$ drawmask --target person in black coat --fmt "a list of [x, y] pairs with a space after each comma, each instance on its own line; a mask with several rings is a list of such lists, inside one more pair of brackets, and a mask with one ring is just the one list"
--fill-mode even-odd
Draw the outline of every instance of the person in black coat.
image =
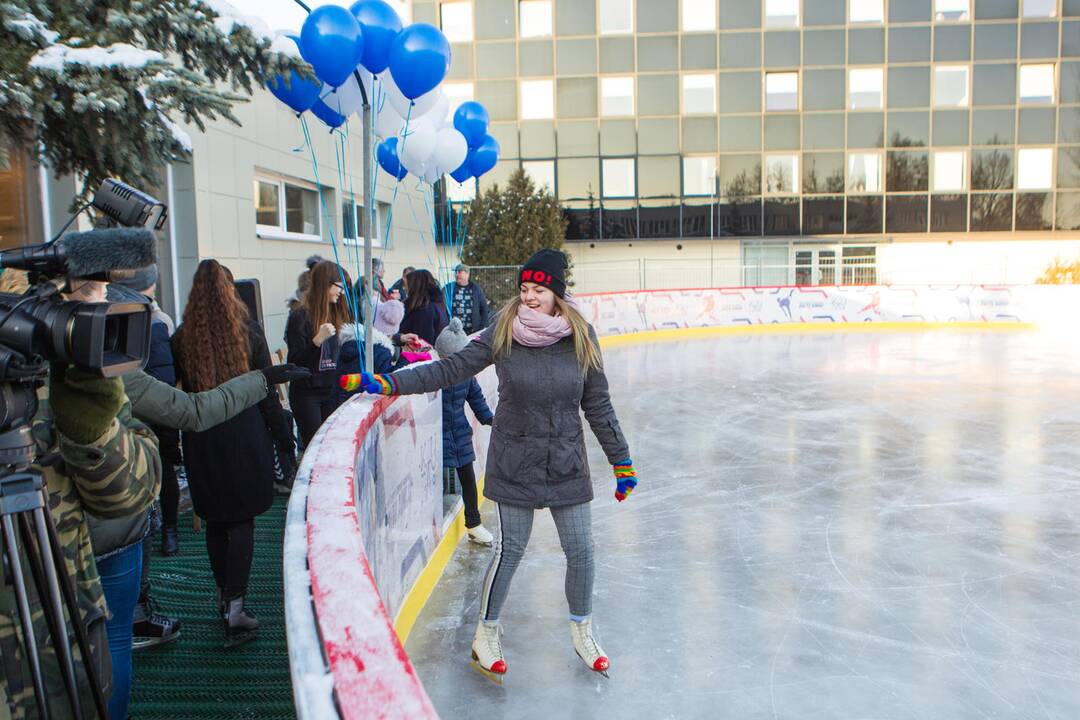
[[285, 336], [288, 352], [288, 362], [309, 369], [312, 374], [310, 380], [291, 382], [289, 390], [290, 406], [299, 428], [302, 441], [305, 448], [321, 425], [336, 410], [341, 398], [337, 391], [339, 374], [338, 367], [341, 345], [337, 335], [343, 325], [352, 322], [347, 300], [343, 296], [350, 279], [339, 266], [329, 261], [322, 261], [310, 270], [311, 283], [301, 306], [289, 314]]
[[431, 273], [426, 270], [416, 270], [409, 275], [407, 283], [408, 295], [405, 315], [400, 327], [400, 335], [415, 334], [429, 345], [433, 346], [438, 336], [449, 322], [449, 318], [442, 292]]
[[[494, 537], [481, 523], [478, 494], [474, 468], [475, 454], [472, 429], [464, 411], [464, 405], [467, 401], [479, 423], [486, 425], [492, 425], [494, 416], [487, 403], [477, 380], [473, 378], [442, 390], [443, 424], [443, 467], [455, 469], [459, 481], [464, 508], [466, 532], [470, 540], [481, 545], [491, 545]], [[468, 344], [469, 339], [463, 330], [460, 319], [454, 317], [436, 340], [435, 348], [441, 358], [446, 358], [458, 352]]]
[[[249, 638], [259, 623], [244, 607], [254, 547], [254, 518], [268, 509], [272, 503], [276, 447], [292, 449], [293, 437], [276, 394], [270, 392], [265, 400], [206, 432], [184, 432], [183, 444], [194, 511], [205, 521], [207, 550], [219, 593], [219, 606], [228, 643]], [[175, 334], [172, 344], [179, 378], [187, 391], [204, 391], [245, 372], [262, 369], [272, 364], [266, 341], [220, 264], [213, 260], [203, 260], [197, 270], [182, 324]]]

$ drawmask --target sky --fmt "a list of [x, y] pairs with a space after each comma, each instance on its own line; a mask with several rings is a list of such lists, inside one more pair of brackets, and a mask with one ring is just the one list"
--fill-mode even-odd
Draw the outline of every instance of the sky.
[[[282, 29], [299, 30], [306, 16], [305, 11], [293, 0], [226, 0], [244, 14], [256, 16], [264, 20], [273, 30]], [[304, 0], [312, 8], [320, 5], [329, 4], [335, 4], [348, 7], [356, 0]], [[390, 0], [390, 4], [394, 6], [400, 14], [407, 11], [408, 0]], [[408, 21], [408, 17], [403, 16], [403, 21]]]

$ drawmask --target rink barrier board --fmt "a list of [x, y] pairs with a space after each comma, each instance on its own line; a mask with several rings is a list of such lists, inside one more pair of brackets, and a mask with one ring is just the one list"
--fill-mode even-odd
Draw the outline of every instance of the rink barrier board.
[[[390, 434], [400, 443], [407, 437], [413, 442], [405, 455], [415, 454], [417, 441], [436, 442], [439, 462], [429, 462], [420, 507], [441, 488], [441, 442], [441, 429], [415, 420], [438, 403], [439, 393], [397, 398], [354, 397], [320, 428], [302, 462], [290, 502], [285, 542], [286, 614], [290, 661], [298, 718], [434, 718], [438, 716], [402, 647], [464, 533], [463, 508], [457, 507], [452, 522], [440, 517], [422, 544], [423, 567], [409, 578], [408, 588], [398, 583], [390, 594], [378, 581], [386, 576], [378, 532], [365, 539], [361, 512], [370, 524], [371, 501], [365, 506], [356, 482], [376, 477], [388, 480], [380, 459], [392, 465], [402, 456], [389, 450], [385, 419], [407, 415]], [[1030, 330], [1049, 316], [1074, 323], [1072, 308], [1080, 306], [1080, 288], [958, 286], [950, 288], [879, 288], [833, 289], [833, 307], [864, 303], [874, 317], [838, 322], [835, 316], [778, 322], [779, 301], [786, 298], [792, 311], [830, 300], [829, 289], [784, 287], [612, 293], [577, 297], [580, 309], [598, 330], [604, 349], [646, 343], [753, 334], [851, 333], [941, 330]], [[756, 307], [757, 317], [714, 317], [716, 326], [700, 326], [701, 314], [711, 299], [725, 298], [728, 315]], [[478, 478], [483, 478], [489, 428], [477, 426], [473, 418]], [[948, 313], [945, 320], [899, 320], [917, 299], [919, 309]], [[491, 367], [479, 377], [490, 405], [495, 405], [495, 375]], [[959, 295], [969, 310], [969, 319], [956, 318], [953, 305]], [[970, 313], [971, 303], [993, 310], [987, 315]]]

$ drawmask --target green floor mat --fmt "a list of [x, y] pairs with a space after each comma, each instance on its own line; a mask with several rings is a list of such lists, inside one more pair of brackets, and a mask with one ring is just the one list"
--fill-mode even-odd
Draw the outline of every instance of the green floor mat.
[[152, 592], [161, 613], [180, 618], [183, 624], [179, 639], [170, 644], [134, 654], [134, 678], [130, 713], [133, 720], [227, 718], [295, 718], [295, 714], [289, 670], [284, 621], [282, 567], [282, 548], [287, 499], [277, 495], [272, 508], [256, 519], [255, 550], [246, 606], [261, 621], [257, 639], [231, 649], [223, 649], [224, 635], [216, 610], [215, 585], [206, 552], [204, 536], [193, 532], [190, 513], [180, 516], [180, 554], [170, 558], [161, 557], [156, 547], [151, 566]]

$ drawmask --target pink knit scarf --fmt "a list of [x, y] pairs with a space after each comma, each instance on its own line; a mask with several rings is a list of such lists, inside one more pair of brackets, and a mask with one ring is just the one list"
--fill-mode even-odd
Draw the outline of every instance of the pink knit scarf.
[[563, 338], [570, 336], [572, 332], [571, 326], [566, 318], [560, 315], [549, 315], [530, 308], [523, 304], [518, 307], [517, 315], [513, 322], [512, 329], [513, 337], [519, 344], [529, 347], [543, 347], [551, 345]]

